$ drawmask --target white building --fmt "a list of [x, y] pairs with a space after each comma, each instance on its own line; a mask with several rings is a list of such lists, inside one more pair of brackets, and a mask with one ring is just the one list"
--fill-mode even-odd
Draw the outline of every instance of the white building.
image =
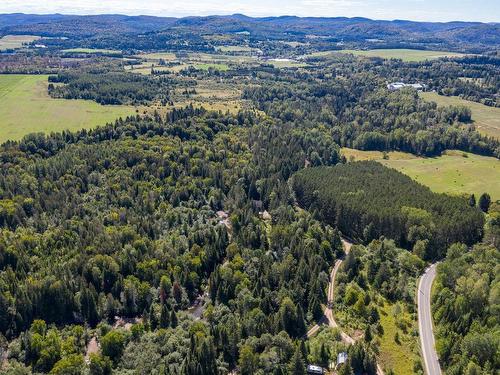
[[393, 83], [388, 83], [387, 87], [389, 91], [396, 91], [406, 87], [410, 87], [418, 91], [424, 91], [426, 87], [424, 84], [417, 83], [415, 84], [408, 84], [401, 82], [395, 82]]
[[337, 361], [337, 365], [338, 365], [346, 363], [347, 359], [348, 356], [346, 352], [342, 352], [338, 354]]

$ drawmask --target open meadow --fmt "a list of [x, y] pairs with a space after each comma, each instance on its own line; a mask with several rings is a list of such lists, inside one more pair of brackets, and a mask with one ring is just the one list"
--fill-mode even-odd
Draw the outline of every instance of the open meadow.
[[344, 148], [341, 150], [348, 160], [376, 160], [389, 167], [394, 168], [435, 191], [440, 193], [457, 194], [475, 194], [477, 199], [484, 192], [488, 192], [494, 201], [500, 199], [500, 162], [496, 158], [477, 155], [460, 151], [449, 151], [442, 156], [431, 158], [423, 158], [400, 152], [387, 152], [388, 159], [383, 159], [383, 152], [373, 151], [363, 151]]
[[83, 128], [90, 128], [110, 122], [120, 117], [135, 114], [135, 109], [130, 106], [103, 106], [92, 101], [78, 100], [54, 99], [47, 94], [47, 75], [0, 75], [0, 143], [9, 140], [18, 140], [27, 134], [35, 132], [55, 132], [65, 130], [79, 130]]
[[357, 56], [370, 57], [378, 57], [386, 59], [400, 59], [407, 62], [418, 62], [446, 57], [459, 57], [464, 55], [460, 53], [443, 51], [424, 50], [404, 49], [384, 49], [362, 50], [347, 50], [328, 51], [310, 54], [311, 57], [328, 56], [337, 53], [352, 54]]
[[39, 36], [27, 35], [6, 35], [0, 39], [0, 51], [5, 50], [17, 49], [22, 48], [26, 44], [31, 43], [41, 38]]
[[118, 50], [102, 49], [80, 48], [74, 48], [72, 49], [66, 49], [61, 51], [62, 53], [69, 54], [77, 54], [98, 55], [109, 55], [111, 56], [116, 55], [120, 55], [122, 52]]
[[462, 99], [462, 98], [455, 96], [449, 97], [438, 94], [434, 92], [422, 92], [421, 95], [425, 100], [437, 102], [438, 106], [463, 105], [471, 109], [473, 123], [479, 132], [496, 138], [500, 140], [500, 108], [492, 107], [479, 103]]

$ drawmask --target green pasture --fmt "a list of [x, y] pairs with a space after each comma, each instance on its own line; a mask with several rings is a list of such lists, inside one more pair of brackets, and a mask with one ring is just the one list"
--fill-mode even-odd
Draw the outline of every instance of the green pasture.
[[35, 132], [42, 132], [47, 133], [65, 130], [79, 130], [83, 128], [91, 128], [111, 122], [120, 117], [135, 114], [135, 108], [130, 106], [104, 106], [92, 101], [78, 100], [53, 99], [47, 94], [48, 76], [44, 75], [0, 75], [0, 143], [9, 140], [18, 140], [27, 134]]

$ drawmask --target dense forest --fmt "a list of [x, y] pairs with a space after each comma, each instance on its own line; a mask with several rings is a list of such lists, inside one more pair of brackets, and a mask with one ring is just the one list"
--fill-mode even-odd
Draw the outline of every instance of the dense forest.
[[[98, 338], [103, 354], [89, 357], [91, 373], [107, 373], [106, 368], [116, 367], [122, 370], [164, 368], [170, 373], [189, 374], [226, 372], [238, 365], [244, 374], [284, 371], [292, 366], [303, 368], [308, 352], [294, 341], [303, 336], [307, 325], [322, 315], [329, 265], [343, 253], [339, 235], [334, 229], [315, 220], [307, 213], [295, 210], [293, 196], [286, 180], [311, 159], [317, 165], [337, 163], [340, 159], [337, 145], [320, 130], [310, 132], [267, 124], [256, 125], [253, 115], [242, 113], [236, 117], [189, 108], [172, 112], [167, 118], [132, 117], [96, 130], [47, 136], [32, 135], [20, 142], [5, 144], [0, 155], [5, 168], [1, 171], [0, 311], [0, 330], [11, 341], [7, 351], [13, 368], [28, 366], [36, 372], [66, 373], [71, 368], [83, 369], [85, 348], [94, 336]], [[194, 321], [185, 310], [207, 292], [208, 301], [201, 321]], [[116, 319], [133, 319], [131, 331], [116, 326]], [[272, 219], [258, 219], [264, 209]]]
[[376, 162], [355, 162], [328, 168], [310, 168], [302, 170], [294, 176], [293, 185], [299, 204], [315, 213], [324, 221], [339, 228], [342, 233], [355, 239], [367, 243], [383, 235], [393, 239], [401, 246], [411, 249], [419, 256], [424, 259], [440, 258], [444, 255], [447, 247], [456, 242], [460, 242], [471, 245], [481, 240], [483, 235], [484, 217], [479, 208], [471, 207], [465, 199], [431, 192], [429, 188], [419, 184], [400, 172], [386, 167]]
[[446, 259], [438, 267], [433, 303], [434, 317], [437, 327], [436, 347], [447, 374], [494, 374], [500, 366], [500, 360], [498, 355], [500, 347], [500, 302], [499, 298], [500, 288], [499, 276], [500, 253], [498, 247], [486, 244], [478, 244], [470, 251], [465, 245], [452, 245], [448, 251]]
[[250, 100], [261, 110], [281, 121], [300, 123], [321, 123], [330, 128], [335, 141], [344, 147], [349, 147], [365, 150], [400, 150], [420, 155], [431, 156], [438, 155], [447, 149], [456, 149], [500, 157], [500, 144], [498, 140], [480, 135], [470, 124], [471, 114], [468, 108], [459, 106], [438, 108], [436, 104], [423, 101], [415, 90], [409, 89], [391, 93], [387, 91], [382, 75], [375, 74], [378, 64], [367, 62], [367, 63], [347, 57], [328, 61], [328, 67], [311, 72], [273, 72], [273, 74], [257, 73], [260, 84], [244, 90], [243, 98]]
[[[0, 146], [0, 373], [8, 375], [50, 374], [55, 375], [167, 374], [180, 375], [306, 375], [309, 363], [342, 375], [409, 374], [423, 375], [417, 308], [418, 279], [431, 262], [439, 262], [432, 300], [437, 352], [446, 375], [496, 375], [499, 367], [499, 288], [500, 204], [493, 191], [476, 196], [470, 191], [462, 196], [438, 194], [401, 173], [373, 161], [354, 162], [354, 154], [387, 159], [400, 154], [416, 163], [447, 159], [450, 155], [472, 162], [486, 160], [495, 174], [500, 151], [494, 118], [487, 132], [475, 105], [493, 113], [500, 105], [500, 26], [496, 23], [383, 21], [356, 18], [249, 17], [242, 15], [175, 18], [111, 15], [80, 16], [0, 14], [0, 36], [29, 37], [27, 42], [0, 51], [0, 95], [10, 95], [10, 111], [0, 111], [6, 142]], [[57, 116], [90, 105], [81, 130], [52, 132], [27, 134], [43, 127], [37, 122], [49, 112]], [[416, 88], [480, 103], [444, 107], [428, 100]], [[114, 109], [136, 114], [92, 129], [88, 121]], [[400, 58], [363, 57], [381, 49], [393, 49]], [[48, 75], [32, 86], [23, 75]], [[395, 90], [388, 84], [399, 81], [416, 86]], [[21, 130], [17, 139], [8, 131]]]
[[[427, 90], [434, 90], [444, 96], [459, 96], [467, 100], [476, 101], [491, 106], [499, 106], [497, 93], [500, 89], [500, 58], [496, 56], [476, 56], [472, 55], [459, 58], [447, 58], [417, 62], [405, 62], [395, 59], [386, 60], [374, 57], [364, 59], [363, 69], [376, 73], [377, 76], [385, 78], [389, 81], [418, 82], [425, 85]], [[338, 58], [327, 57], [319, 58], [310, 58], [326, 66], [339, 65]], [[344, 59], [343, 65], [352, 65], [356, 60]]]
[[164, 104], [170, 102], [169, 94], [175, 84], [173, 79], [165, 77], [152, 77], [136, 74], [129, 74], [125, 72], [114, 72], [106, 68], [100, 69], [93, 68], [89, 71], [65, 71], [49, 77], [50, 83], [48, 87], [49, 93], [53, 98], [79, 99], [93, 100], [101, 104], [110, 105], [126, 104], [143, 105], [150, 103], [153, 101], [158, 101]]

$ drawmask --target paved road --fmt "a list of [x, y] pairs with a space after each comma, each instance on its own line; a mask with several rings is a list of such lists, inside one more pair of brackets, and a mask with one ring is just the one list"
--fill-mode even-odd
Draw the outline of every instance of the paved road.
[[425, 368], [427, 375], [441, 375], [441, 370], [435, 348], [430, 298], [432, 284], [436, 275], [436, 263], [428, 268], [420, 279], [417, 294], [419, 328], [421, 345]]

